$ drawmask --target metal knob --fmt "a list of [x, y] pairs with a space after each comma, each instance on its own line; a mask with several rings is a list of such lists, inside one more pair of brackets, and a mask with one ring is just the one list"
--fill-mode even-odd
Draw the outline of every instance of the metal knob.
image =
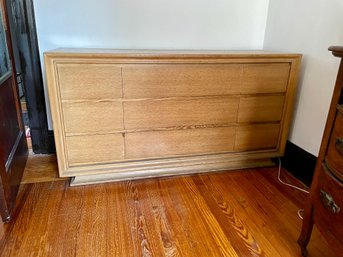
[[341, 209], [335, 202], [332, 196], [323, 190], [320, 190], [320, 198], [325, 208], [329, 211], [334, 214], [338, 214], [339, 213]]

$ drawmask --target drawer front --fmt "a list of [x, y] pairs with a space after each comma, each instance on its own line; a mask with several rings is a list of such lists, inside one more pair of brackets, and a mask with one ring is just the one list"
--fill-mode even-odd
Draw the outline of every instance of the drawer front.
[[248, 64], [244, 65], [241, 93], [243, 94], [260, 93], [270, 93], [285, 92], [287, 87], [290, 69], [290, 63], [274, 63], [272, 64]]
[[335, 173], [337, 177], [340, 177], [343, 181], [343, 114], [339, 113], [338, 113], [335, 120], [335, 123], [333, 131], [329, 144], [327, 152], [326, 160], [331, 170]]
[[282, 117], [284, 102], [284, 96], [261, 96], [259, 97], [241, 97], [239, 107], [238, 122], [263, 122], [280, 121]]
[[209, 65], [171, 64], [149, 65], [141, 65], [123, 66], [123, 73], [124, 95], [127, 98], [155, 98], [179, 96], [193, 96], [216, 95], [239, 94], [242, 74], [242, 65], [238, 64], [216, 65], [217, 64]]
[[122, 96], [121, 67], [111, 64], [101, 64], [71, 63], [59, 63], [57, 66], [58, 77], [61, 96], [62, 100], [94, 99], [110, 99], [123, 97]]
[[343, 184], [333, 177], [326, 165], [324, 164], [320, 170], [319, 179], [318, 189], [315, 193], [314, 206], [314, 220], [316, 224], [320, 226], [320, 230], [329, 231], [339, 240], [343, 243]]
[[69, 166], [87, 164], [98, 164], [121, 160], [124, 158], [124, 139], [122, 133], [118, 134], [97, 135], [85, 136], [80, 136], [66, 137], [67, 154]]
[[214, 98], [191, 98], [186, 100], [182, 99], [178, 100], [158, 100], [132, 101], [124, 102], [124, 119], [126, 129], [156, 128], [175, 127], [189, 126], [211, 124], [224, 124], [236, 122], [239, 99], [238, 97], [218, 97]]
[[261, 150], [266, 149], [273, 149], [277, 148], [278, 144], [279, 137], [280, 125], [278, 124], [258, 124], [254, 125], [242, 125], [237, 127], [236, 137], [235, 150], [238, 151], [256, 150], [257, 149]]
[[63, 110], [65, 133], [102, 133], [106, 132], [109, 133], [115, 130], [123, 130], [123, 117], [122, 102], [83, 102], [81, 103], [62, 103]]
[[153, 131], [147, 132], [129, 133], [125, 135], [126, 149], [126, 154], [127, 158], [132, 159], [163, 157], [179, 155], [188, 155], [206, 153], [205, 154], [223, 152], [229, 152], [233, 150], [235, 131], [235, 127], [223, 127], [221, 128], [193, 129], [166, 131]]

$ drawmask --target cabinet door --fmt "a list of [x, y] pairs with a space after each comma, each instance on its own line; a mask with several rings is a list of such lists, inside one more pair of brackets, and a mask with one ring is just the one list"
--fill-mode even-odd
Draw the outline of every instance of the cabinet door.
[[15, 201], [26, 162], [27, 158], [28, 152], [24, 129], [22, 121], [21, 112], [16, 81], [14, 65], [11, 61], [13, 57], [9, 32], [6, 29], [8, 25], [5, 9], [4, 1], [0, 0], [0, 48], [2, 60], [0, 70], [0, 119], [2, 126], [0, 126], [0, 173], [1, 177], [0, 182], [0, 213], [4, 222], [9, 222], [15, 205]]

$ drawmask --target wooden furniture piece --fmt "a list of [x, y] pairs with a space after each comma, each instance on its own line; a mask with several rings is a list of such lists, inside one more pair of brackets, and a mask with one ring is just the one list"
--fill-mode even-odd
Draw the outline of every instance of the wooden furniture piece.
[[0, 65], [0, 149], [0, 214], [3, 222], [9, 222], [12, 218], [15, 207], [16, 199], [28, 154], [28, 150], [22, 118], [21, 107], [18, 92], [14, 59], [10, 30], [7, 12], [6, 1], [0, 0], [0, 54], [1, 58]]
[[[314, 223], [315, 223], [321, 232], [327, 239], [331, 247], [338, 253], [343, 254], [343, 61], [341, 60], [330, 108], [320, 150], [316, 165], [314, 177], [311, 187], [309, 201], [305, 209], [302, 230], [298, 242], [301, 247], [303, 256], [307, 256], [307, 252], [306, 247], [309, 241]], [[343, 47], [330, 47], [329, 50], [332, 51], [333, 55], [338, 57], [343, 58]]]
[[60, 176], [75, 176], [71, 184], [82, 184], [125, 179], [172, 175], [270, 165], [270, 158], [282, 155], [286, 143], [301, 55], [258, 52], [221, 52], [139, 51], [58, 49], [44, 54]]

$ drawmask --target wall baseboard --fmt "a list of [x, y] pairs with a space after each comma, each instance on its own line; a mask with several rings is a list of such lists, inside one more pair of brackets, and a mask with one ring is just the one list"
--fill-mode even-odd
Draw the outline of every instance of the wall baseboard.
[[311, 184], [317, 159], [317, 157], [309, 153], [303, 149], [289, 141], [287, 141], [284, 155], [281, 159], [283, 169], [284, 168], [308, 186], [312, 185]]

